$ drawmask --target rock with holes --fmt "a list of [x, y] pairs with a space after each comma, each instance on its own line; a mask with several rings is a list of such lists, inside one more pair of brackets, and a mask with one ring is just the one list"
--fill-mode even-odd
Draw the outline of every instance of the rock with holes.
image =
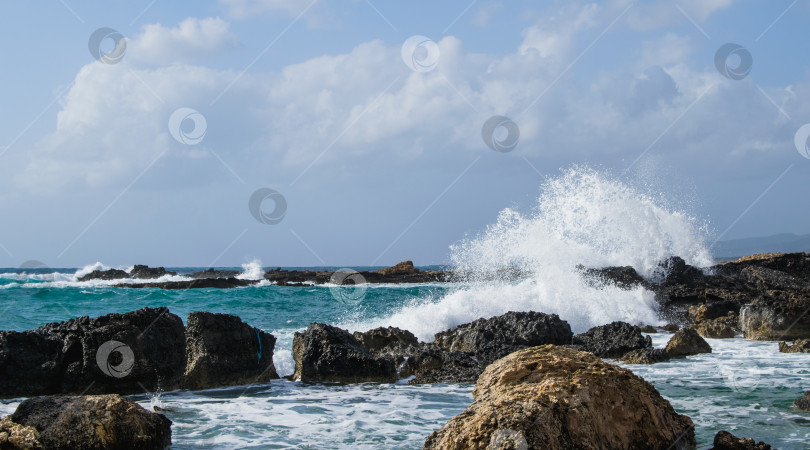
[[546, 345], [521, 350], [496, 361], [488, 367], [479, 378], [473, 392], [474, 402], [465, 410], [427, 438], [423, 448], [450, 450], [500, 448], [527, 449], [533, 448], [570, 449], [695, 449], [694, 425], [689, 417], [678, 414], [653, 386], [626, 369], [607, 363], [590, 353], [552, 345]]
[[39, 432], [33, 427], [21, 425], [13, 422], [10, 416], [0, 419], [0, 449], [41, 449], [42, 445], [39, 441]]
[[148, 411], [131, 400], [112, 394], [95, 396], [55, 396], [30, 398], [21, 403], [11, 417], [13, 422], [36, 430], [42, 447], [48, 449], [132, 449], [141, 450], [164, 449], [171, 445], [171, 421], [162, 415]]
[[188, 317], [186, 328], [186, 338], [187, 362], [182, 386], [188, 389], [199, 389], [267, 382], [278, 377], [273, 361], [274, 348], [276, 340], [274, 336], [245, 323], [237, 316], [204, 312], [192, 312]]
[[0, 398], [63, 393], [129, 393], [178, 388], [185, 366], [185, 336], [182, 320], [165, 308], [146, 308], [124, 314], [110, 314], [96, 318], [82, 317], [62, 322], [48, 324], [33, 330], [21, 332], [0, 331]]

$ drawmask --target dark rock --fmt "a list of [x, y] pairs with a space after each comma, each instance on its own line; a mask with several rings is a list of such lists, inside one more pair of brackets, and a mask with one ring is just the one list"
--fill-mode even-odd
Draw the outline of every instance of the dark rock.
[[177, 389], [185, 364], [185, 337], [182, 321], [166, 308], [146, 308], [124, 314], [111, 314], [92, 319], [85, 317], [45, 325], [34, 330], [21, 332], [0, 331], [0, 397], [11, 397], [63, 393], [133, 393], [159, 389]]
[[440, 348], [449, 351], [471, 352], [481, 359], [491, 362], [512, 352], [523, 348], [546, 344], [556, 344], [561, 345], [570, 343], [572, 336], [570, 325], [555, 314], [547, 314], [536, 312], [509, 312], [500, 316], [487, 319], [480, 319], [436, 334], [434, 343]]
[[670, 356], [665, 349], [660, 349], [646, 348], [644, 349], [639, 349], [630, 351], [617, 359], [620, 361], [629, 364], [652, 364], [660, 362], [666, 362], [670, 360]]
[[41, 449], [42, 447], [39, 441], [39, 432], [33, 427], [21, 425], [13, 422], [10, 416], [0, 419], [0, 449], [6, 450], [27, 449]]
[[400, 262], [394, 266], [378, 270], [375, 272], [381, 275], [406, 275], [415, 274], [419, 272], [419, 270], [415, 268], [412, 261], [408, 260], [409, 261]]
[[580, 270], [586, 278], [604, 284], [612, 284], [623, 289], [631, 289], [640, 286], [647, 286], [646, 282], [637, 272], [634, 268], [630, 266], [610, 267], [598, 269], [579, 267]]
[[648, 348], [652, 346], [650, 338], [642, 335], [640, 328], [624, 322], [613, 322], [610, 324], [594, 327], [583, 333], [573, 336], [573, 344], [581, 346], [583, 350], [604, 358], [617, 358], [633, 350]]
[[663, 277], [662, 285], [666, 286], [679, 285], [694, 285], [704, 280], [704, 273], [699, 269], [689, 265], [680, 257], [675, 256], [667, 259], [660, 265]]
[[806, 411], [810, 411], [810, 391], [806, 391], [803, 396], [795, 400], [794, 401], [794, 406], [799, 409]]
[[206, 279], [229, 278], [233, 278], [237, 277], [240, 273], [239, 271], [227, 270], [217, 270], [210, 268], [205, 270], [193, 273], [191, 277], [195, 279]]
[[783, 292], [782, 294], [759, 298], [743, 309], [740, 313], [742, 330], [745, 338], [755, 340], [793, 340], [810, 338], [810, 314], [806, 314], [810, 308], [810, 296], [789, 292]]
[[379, 352], [391, 347], [405, 347], [418, 344], [418, 339], [409, 331], [393, 327], [380, 327], [364, 332], [357, 332], [353, 333], [354, 337], [367, 349], [372, 352]]
[[810, 339], [797, 339], [799, 340], [794, 340], [792, 345], [787, 344], [784, 340], [778, 343], [779, 351], [783, 353], [810, 353]]
[[748, 438], [739, 438], [726, 431], [721, 431], [716, 434], [713, 443], [713, 447], [709, 450], [771, 450], [771, 446], [761, 441], [757, 443], [754, 439]]
[[139, 283], [126, 283], [116, 284], [115, 287], [130, 288], [157, 288], [169, 290], [184, 289], [199, 289], [206, 288], [227, 289], [231, 288], [251, 286], [259, 283], [259, 280], [246, 280], [234, 278], [200, 278], [200, 279], [176, 281], [153, 282]]
[[469, 407], [427, 438], [423, 448], [450, 450], [498, 448], [523, 449], [695, 449], [694, 424], [689, 417], [678, 414], [653, 386], [628, 370], [605, 362], [591, 354], [551, 345], [544, 345], [515, 352], [491, 364], [478, 379], [473, 394], [474, 401]]
[[692, 328], [684, 328], [675, 333], [666, 346], [666, 350], [670, 357], [680, 357], [704, 353], [711, 353], [712, 350], [709, 344]]
[[98, 396], [63, 396], [30, 398], [21, 403], [11, 417], [12, 422], [35, 428], [39, 434], [39, 441], [45, 449], [164, 449], [171, 445], [171, 421], [161, 414], [149, 412], [131, 400], [113, 394]]
[[130, 275], [126, 272], [122, 270], [116, 269], [110, 269], [105, 271], [97, 270], [93, 271], [77, 279], [81, 282], [92, 280], [106, 280], [129, 279]]
[[226, 386], [266, 382], [279, 378], [273, 363], [274, 348], [276, 340], [274, 336], [244, 323], [237, 316], [204, 312], [192, 312], [188, 317], [186, 328], [186, 350], [187, 362], [182, 386], [188, 389], [203, 389]]
[[736, 326], [737, 320], [736, 316], [732, 316], [727, 319], [721, 318], [698, 322], [692, 325], [699, 335], [705, 338], [724, 339], [734, 338], [737, 333], [737, 329]]
[[396, 380], [396, 370], [393, 359], [373, 355], [354, 337], [348, 331], [320, 323], [311, 323], [304, 333], [295, 333], [293, 344], [293, 358], [295, 362], [294, 379], [306, 382], [337, 382], [348, 383], [371, 382], [392, 382]]
[[135, 265], [132, 270], [129, 274], [131, 278], [136, 279], [154, 279], [159, 278], [166, 275], [177, 275], [177, 272], [166, 271], [164, 267], [153, 268], [143, 265]]
[[680, 328], [677, 324], [669, 323], [671, 324], [667, 324], [662, 327], [661, 326], [662, 330], [673, 333], [678, 331]]
[[762, 267], [779, 271], [806, 281], [810, 281], [810, 254], [801, 253], [769, 253], [749, 255], [734, 261], [723, 262], [714, 266], [713, 269], [716, 274], [731, 276], [737, 276], [747, 267]]
[[657, 333], [658, 331], [656, 328], [650, 325], [647, 325], [640, 327], [640, 331], [643, 333]]
[[[425, 271], [414, 268], [412, 261], [406, 261], [391, 267], [370, 272], [366, 271], [357, 272], [357, 277], [350, 277], [348, 281], [355, 282], [357, 278], [366, 283], [417, 283], [448, 281], [453, 273], [445, 271]], [[339, 277], [340, 272], [285, 270], [278, 268], [265, 271], [265, 279], [283, 286], [306, 286], [312, 284], [323, 284], [336, 282], [335, 277], [346, 280], [347, 276]]]
[[396, 360], [400, 368], [398, 376], [402, 378], [414, 377], [407, 383], [412, 384], [457, 383], [474, 383], [485, 368], [488, 363], [480, 360], [472, 352], [447, 351], [440, 349], [433, 344], [423, 344], [410, 356]]

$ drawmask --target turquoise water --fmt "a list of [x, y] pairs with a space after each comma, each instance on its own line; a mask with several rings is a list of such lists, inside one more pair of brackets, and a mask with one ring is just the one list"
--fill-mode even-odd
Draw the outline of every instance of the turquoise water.
[[[188, 312], [202, 310], [239, 315], [247, 323], [277, 335], [278, 341], [274, 359], [281, 375], [292, 373], [291, 351], [292, 334], [315, 320], [360, 330], [403, 319], [403, 315], [426, 310], [431, 312], [417, 317], [443, 314], [437, 325], [465, 321], [468, 317], [493, 315], [497, 305], [508, 310], [515, 306], [491, 297], [500, 289], [476, 284], [370, 285], [359, 295], [347, 297], [327, 286], [285, 287], [270, 285], [224, 290], [209, 289], [170, 291], [155, 289], [123, 289], [110, 287], [103, 282], [76, 283], [75, 269], [21, 274], [15, 269], [0, 270], [0, 329], [23, 330], [81, 315], [96, 316], [114, 312], [125, 312], [145, 307], [167, 306], [184, 320]], [[142, 405], [168, 408], [167, 416], [173, 420], [174, 448], [420, 448], [426, 436], [470, 404], [472, 385], [460, 384], [421, 386], [393, 385], [311, 385], [279, 380], [267, 384], [194, 392], [181, 391], [133, 396]], [[810, 448], [810, 414], [792, 409], [792, 400], [810, 387], [810, 354], [780, 355], [775, 342], [751, 342], [739, 338], [730, 340], [709, 340], [715, 352], [652, 366], [626, 366], [655, 385], [679, 412], [689, 415], [695, 423], [701, 448], [707, 448], [717, 431], [722, 429], [763, 440], [778, 448]], [[472, 302], [466, 311], [454, 299], [466, 300], [477, 291], [490, 303]], [[20, 400], [8, 400], [0, 405], [0, 415], [12, 412]], [[652, 334], [656, 347], [665, 345], [669, 334]], [[448, 301], [454, 307], [442, 309]], [[410, 322], [418, 328], [422, 322]]]

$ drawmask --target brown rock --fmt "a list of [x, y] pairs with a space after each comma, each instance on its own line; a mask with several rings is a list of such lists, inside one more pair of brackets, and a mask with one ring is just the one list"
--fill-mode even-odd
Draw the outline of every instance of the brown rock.
[[408, 260], [399, 263], [394, 266], [382, 269], [376, 271], [376, 273], [383, 275], [401, 275], [417, 273], [420, 271], [415, 268], [412, 261]]
[[669, 323], [671, 324], [667, 324], [662, 327], [661, 327], [664, 331], [671, 332], [673, 333], [678, 331], [680, 328], [677, 324]]
[[679, 357], [712, 352], [710, 345], [692, 328], [684, 328], [675, 333], [666, 346], [667, 353], [672, 357]]
[[737, 333], [739, 320], [737, 316], [734, 312], [729, 312], [727, 316], [711, 319], [704, 319], [697, 321], [692, 326], [698, 333], [700, 335], [705, 338], [714, 338], [718, 339], [733, 338]]
[[771, 446], [761, 441], [757, 443], [754, 439], [748, 438], [739, 438], [726, 431], [721, 431], [716, 434], [714, 440], [712, 450], [771, 450]]
[[620, 361], [629, 364], [653, 364], [659, 362], [665, 362], [670, 360], [670, 357], [665, 349], [659, 349], [647, 348], [645, 349], [640, 349], [631, 351], [617, 359]]
[[794, 401], [794, 406], [799, 409], [806, 411], [810, 411], [810, 391], [806, 391], [803, 396], [799, 398]]
[[18, 424], [12, 421], [10, 416], [0, 419], [0, 449], [41, 449], [42, 447], [39, 441], [39, 433], [35, 428]]
[[630, 371], [605, 362], [592, 354], [552, 345], [544, 345], [515, 352], [491, 364], [479, 378], [473, 393], [474, 403], [425, 440], [424, 449], [465, 449], [520, 448], [580, 449], [585, 448], [666, 449], [677, 443], [678, 448], [695, 449], [694, 427], [690, 418], [676, 413], [670, 404], [648, 383]]
[[807, 313], [810, 308], [810, 295], [801, 292], [779, 291], [771, 291], [771, 295], [761, 297], [742, 309], [740, 322], [745, 338], [755, 340], [785, 340], [806, 339], [810, 338], [810, 317]]
[[779, 342], [779, 351], [783, 353], [810, 353], [810, 339], [798, 339], [794, 340], [792, 346], [783, 341]]
[[650, 325], [645, 325], [640, 328], [641, 332], [646, 333], [656, 333], [658, 332], [656, 328]]

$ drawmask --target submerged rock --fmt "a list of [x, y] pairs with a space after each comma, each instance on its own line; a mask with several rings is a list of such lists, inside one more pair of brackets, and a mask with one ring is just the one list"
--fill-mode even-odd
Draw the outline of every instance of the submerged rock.
[[810, 339], [799, 339], [793, 341], [792, 345], [787, 344], [784, 340], [778, 343], [779, 351], [783, 353], [810, 353]]
[[605, 325], [594, 327], [583, 333], [573, 336], [573, 345], [578, 346], [583, 350], [604, 358], [617, 358], [633, 350], [648, 348], [652, 346], [650, 338], [642, 335], [640, 328], [627, 323], [618, 321]]
[[372, 355], [359, 341], [346, 330], [319, 323], [311, 323], [304, 333], [295, 333], [293, 344], [293, 356], [295, 363], [294, 379], [306, 382], [335, 382], [350, 383], [373, 382], [392, 382], [396, 380], [396, 370], [393, 359]]
[[794, 406], [799, 409], [806, 411], [810, 411], [810, 391], [806, 391], [803, 396], [795, 400], [794, 401]]
[[39, 441], [43, 448], [60, 449], [164, 449], [171, 445], [171, 421], [161, 414], [149, 412], [131, 400], [113, 394], [98, 396], [62, 396], [29, 398], [21, 403], [11, 417], [12, 422], [28, 427], [33, 427], [39, 434]]
[[684, 328], [675, 333], [666, 346], [666, 352], [673, 358], [705, 353], [712, 353], [712, 348], [693, 328]]
[[739, 438], [726, 431], [721, 431], [716, 434], [713, 443], [713, 447], [709, 450], [771, 450], [771, 446], [761, 441], [757, 443], [754, 439], [748, 438]]
[[652, 364], [660, 362], [665, 362], [670, 360], [670, 356], [665, 349], [660, 349], [646, 348], [644, 349], [639, 349], [631, 351], [618, 358], [619, 361], [630, 364]]
[[544, 448], [567, 449], [596, 448], [695, 449], [694, 425], [689, 417], [677, 414], [669, 403], [648, 383], [628, 370], [604, 362], [592, 354], [552, 345], [545, 345], [515, 352], [491, 364], [479, 378], [473, 393], [474, 401], [467, 409], [428, 437], [424, 449]]
[[273, 361], [274, 348], [276, 340], [274, 336], [245, 323], [237, 316], [204, 312], [192, 312], [188, 317], [185, 334], [186, 340], [186, 364], [183, 382], [183, 386], [188, 389], [200, 389], [265, 382], [278, 377]]
[[41, 449], [42, 447], [39, 441], [39, 432], [33, 427], [21, 425], [13, 422], [10, 416], [0, 419], [0, 449]]

